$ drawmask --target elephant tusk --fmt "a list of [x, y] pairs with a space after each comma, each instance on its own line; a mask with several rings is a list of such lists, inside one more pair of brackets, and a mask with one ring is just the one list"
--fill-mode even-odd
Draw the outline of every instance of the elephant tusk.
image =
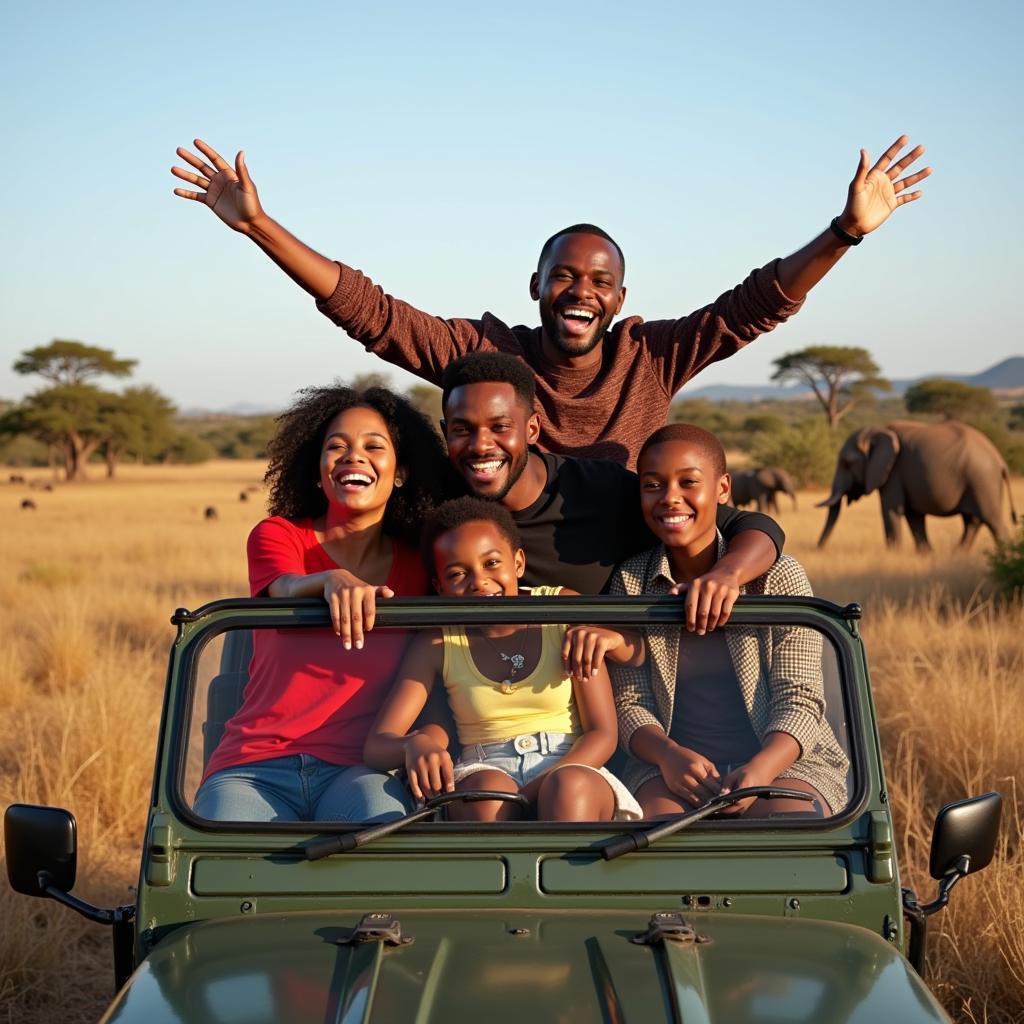
[[815, 507], [831, 507], [841, 502], [842, 498], [842, 494], [836, 494], [828, 496], [828, 498], [816, 504]]

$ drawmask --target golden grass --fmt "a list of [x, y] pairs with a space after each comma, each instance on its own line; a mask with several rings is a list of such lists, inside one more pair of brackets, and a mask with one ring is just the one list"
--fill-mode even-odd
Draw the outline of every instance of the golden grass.
[[[57, 487], [53, 493], [0, 484], [0, 625], [0, 801], [49, 803], [73, 808], [80, 826], [80, 895], [106, 905], [131, 900], [145, 814], [172, 609], [246, 591], [244, 537], [263, 511], [262, 493], [240, 503], [238, 493], [262, 478], [259, 463], [221, 462], [198, 467], [124, 467], [120, 479]], [[916, 556], [907, 535], [902, 550], [886, 551], [876, 497], [844, 510], [826, 551], [814, 548], [825, 514], [812, 506], [824, 493], [802, 493], [796, 513], [784, 502], [780, 516], [791, 553], [804, 562], [819, 596], [861, 602], [904, 879], [928, 899], [935, 885], [926, 876], [933, 814], [944, 801], [996, 788], [1006, 799], [1000, 856], [980, 877], [963, 880], [946, 911], [933, 919], [928, 980], [956, 1020], [997, 1024], [1024, 1019], [1024, 795], [1017, 783], [1024, 732], [1021, 691], [1024, 674], [1024, 608], [994, 601], [984, 583], [987, 536], [967, 555], [955, 551], [960, 521], [928, 521], [936, 553]], [[95, 1021], [110, 995], [109, 933], [58, 906], [18, 896], [0, 885], [0, 1022]], [[1024, 481], [1014, 481], [1017, 508], [1024, 508]], [[25, 495], [37, 502], [35, 512], [18, 508]], [[202, 518], [209, 504], [220, 511], [216, 522]]]

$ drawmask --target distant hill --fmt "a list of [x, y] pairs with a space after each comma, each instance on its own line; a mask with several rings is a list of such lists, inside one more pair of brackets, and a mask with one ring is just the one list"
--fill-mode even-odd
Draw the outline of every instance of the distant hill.
[[967, 383], [987, 387], [993, 390], [1006, 390], [1024, 388], [1024, 355], [1009, 358], [982, 372], [971, 377], [961, 378]]
[[[937, 377], [989, 388], [995, 391], [1011, 391], [1024, 389], [1024, 355], [1008, 358], [981, 372], [971, 375], [942, 373], [938, 372], [907, 379], [893, 379], [893, 395], [901, 395], [912, 385], [922, 380]], [[716, 401], [731, 400], [737, 401], [788, 400], [798, 400], [812, 396], [809, 389], [794, 385], [782, 386], [769, 383], [758, 385], [711, 385], [704, 387], [689, 387], [682, 393], [682, 398], [702, 398]]]
[[[893, 395], [900, 396], [913, 384], [930, 377], [939, 377], [990, 388], [994, 391], [1024, 390], [1024, 356], [1010, 357], [979, 373], [972, 375], [934, 373], [915, 378], [892, 380]], [[728, 401], [799, 400], [813, 397], [807, 388], [793, 385], [783, 386], [767, 383], [756, 385], [710, 385], [703, 387], [687, 387], [682, 394], [682, 398], [702, 398], [714, 401]], [[275, 414], [281, 412], [281, 407], [263, 403], [241, 401], [218, 409], [186, 409], [179, 416], [190, 419], [201, 419], [221, 417], [248, 417]]]
[[245, 417], [267, 415], [275, 415], [281, 411], [281, 407], [263, 403], [237, 402], [232, 405], [218, 409], [191, 408], [183, 411], [178, 415], [185, 418]]

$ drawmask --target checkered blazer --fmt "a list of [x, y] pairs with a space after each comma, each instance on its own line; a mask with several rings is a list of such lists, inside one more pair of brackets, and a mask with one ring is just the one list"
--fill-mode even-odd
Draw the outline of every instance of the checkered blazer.
[[[779, 627], [735, 627], [725, 629], [726, 641], [753, 730], [762, 743], [770, 732], [786, 732], [799, 742], [802, 755], [782, 776], [804, 780], [816, 788], [836, 812], [847, 803], [848, 760], [824, 715], [825, 705], [822, 672], [822, 635], [807, 627]], [[653, 627], [647, 630], [647, 661], [635, 669], [611, 664], [621, 744], [628, 754], [632, 733], [641, 726], [654, 723], [668, 732], [673, 716], [680, 634], [679, 628]], [[660, 545], [623, 562], [611, 578], [611, 595], [667, 594], [674, 583], [665, 547]], [[790, 556], [782, 556], [768, 572], [740, 589], [745, 594], [809, 596], [813, 593], [802, 565]], [[633, 791], [658, 772], [651, 765], [630, 757], [621, 777]], [[720, 556], [726, 549], [719, 535]]]

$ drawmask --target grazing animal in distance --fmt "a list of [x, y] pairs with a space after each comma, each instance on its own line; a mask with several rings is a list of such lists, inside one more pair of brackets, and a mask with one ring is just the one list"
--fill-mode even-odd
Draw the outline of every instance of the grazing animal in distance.
[[950, 516], [959, 514], [964, 522], [961, 546], [968, 547], [983, 524], [998, 542], [1011, 536], [1002, 515], [1002, 489], [1006, 483], [1012, 522], [1018, 522], [1010, 490], [1008, 468], [1000, 453], [983, 433], [963, 423], [951, 420], [939, 423], [896, 421], [883, 428], [866, 427], [851, 433], [840, 449], [830, 495], [818, 507], [829, 507], [828, 517], [817, 546], [824, 546], [838, 518], [843, 497], [850, 503], [878, 489], [886, 541], [891, 546], [899, 542], [901, 519], [906, 518], [919, 551], [930, 550], [925, 528], [925, 515]]
[[26, 498], [21, 501], [20, 507], [24, 510], [36, 510], [37, 506], [33, 500]]
[[219, 518], [217, 509], [213, 506], [207, 506], [204, 511], [204, 518], [207, 520], [216, 520]]
[[785, 493], [792, 499], [794, 510], [797, 506], [794, 482], [789, 473], [781, 467], [771, 466], [758, 469], [741, 471], [731, 474], [731, 503], [736, 507], [754, 503], [761, 512], [770, 511], [778, 515], [779, 510], [776, 498], [777, 492]]
[[9, 484], [25, 484], [26, 480], [23, 474], [15, 474], [13, 473], [9, 475]]
[[246, 491], [239, 492], [238, 500], [241, 502], [248, 502], [248, 495]]

